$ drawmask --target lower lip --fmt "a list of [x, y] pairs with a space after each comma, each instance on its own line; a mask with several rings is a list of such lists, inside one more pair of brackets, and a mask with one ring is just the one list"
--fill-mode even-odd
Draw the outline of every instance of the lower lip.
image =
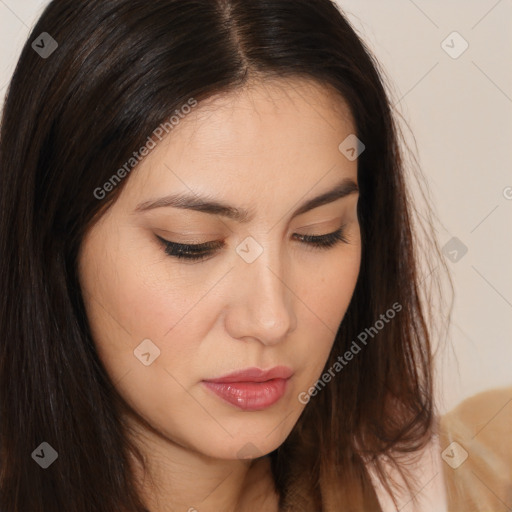
[[204, 381], [205, 386], [211, 390], [221, 398], [227, 402], [243, 410], [250, 411], [255, 411], [264, 409], [274, 404], [284, 395], [287, 385], [287, 379], [277, 378], [262, 382], [237, 382], [225, 383]]

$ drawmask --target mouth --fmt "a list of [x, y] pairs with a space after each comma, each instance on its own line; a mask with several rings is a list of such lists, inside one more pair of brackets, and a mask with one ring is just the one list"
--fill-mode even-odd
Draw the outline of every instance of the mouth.
[[244, 411], [254, 411], [266, 409], [280, 400], [285, 393], [288, 386], [288, 382], [293, 373], [291, 369], [280, 365], [269, 370], [263, 370], [256, 368], [250, 368], [232, 373], [219, 378], [204, 380], [203, 384], [217, 396], [226, 402]]

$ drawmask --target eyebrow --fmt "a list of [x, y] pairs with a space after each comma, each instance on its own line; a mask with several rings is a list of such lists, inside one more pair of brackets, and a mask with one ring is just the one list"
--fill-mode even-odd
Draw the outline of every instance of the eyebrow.
[[[250, 222], [254, 217], [254, 211], [243, 209], [228, 205], [207, 196], [203, 197], [186, 193], [179, 193], [170, 195], [154, 200], [147, 201], [140, 204], [136, 207], [135, 212], [142, 212], [163, 207], [171, 207], [192, 210], [220, 216], [242, 223]], [[293, 212], [292, 218], [309, 211], [313, 209], [350, 195], [359, 191], [357, 184], [351, 179], [346, 178], [331, 189], [317, 196], [306, 201]]]

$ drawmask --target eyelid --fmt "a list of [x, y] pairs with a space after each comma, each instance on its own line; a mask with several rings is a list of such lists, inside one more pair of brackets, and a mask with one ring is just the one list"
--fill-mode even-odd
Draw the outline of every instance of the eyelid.
[[[187, 247], [193, 246], [196, 248], [211, 248], [214, 246], [222, 246], [223, 242], [219, 240], [209, 240], [205, 242], [200, 242], [202, 241], [192, 238], [196, 235], [192, 234], [187, 236], [187, 241], [166, 240], [155, 233], [157, 237], [162, 243], [174, 245], [174, 246]], [[344, 229], [346, 225], [344, 224], [343, 226], [335, 228], [327, 233], [323, 232], [318, 234], [302, 233], [294, 233], [294, 235], [303, 236], [310, 238], [320, 237], [333, 234], [336, 231], [340, 229]], [[325, 221], [321, 221], [296, 228], [296, 230], [311, 228], [325, 224], [329, 224], [342, 218], [340, 215], [339, 217]], [[200, 238], [206, 237], [217, 238], [222, 237], [222, 235], [215, 234], [201, 233]], [[182, 233], [174, 232], [169, 230], [161, 229], [159, 231], [167, 233], [171, 235], [184, 236]]]
[[188, 248], [192, 247], [195, 249], [209, 249], [213, 248], [220, 247], [225, 243], [220, 240], [213, 240], [205, 242], [198, 242], [200, 243], [192, 242], [180, 242], [167, 240], [163, 238], [158, 235], [155, 236], [163, 243], [167, 245], [172, 245], [177, 247], [181, 247]]
[[[314, 228], [312, 227], [327, 225], [341, 222], [342, 218], [343, 220], [344, 215], [340, 215], [336, 217], [331, 217], [326, 220], [319, 221], [303, 225], [294, 229], [301, 229]], [[328, 233], [323, 233], [326, 234]]]
[[[178, 242], [173, 240], [173, 243], [185, 245], [192, 245], [196, 244], [209, 243], [213, 240], [215, 240], [223, 237], [224, 235], [218, 232], [214, 233], [202, 232], [197, 234], [195, 233], [190, 233], [176, 232], [169, 230], [162, 229], [158, 229], [158, 231], [168, 234], [172, 237], [184, 238], [187, 240]], [[202, 242], [206, 237], [209, 240], [206, 242]], [[160, 237], [160, 239], [165, 240]]]
[[[163, 245], [164, 251], [167, 255], [177, 259], [184, 263], [199, 263], [213, 257], [218, 250], [226, 245], [224, 241], [211, 241], [200, 244], [185, 244], [169, 241], [162, 238], [155, 234]], [[304, 246], [308, 250], [320, 250], [327, 251], [342, 243], [348, 244], [350, 241], [346, 234], [346, 222], [334, 231], [317, 235], [294, 233], [294, 239]]]
[[[177, 232], [161, 228], [160, 227], [157, 231], [165, 233], [171, 236], [175, 236], [181, 238], [186, 238], [186, 241], [178, 241], [174, 240], [170, 243], [185, 245], [197, 245], [208, 244], [215, 239], [222, 238], [224, 235], [220, 233], [210, 232], [202, 232], [198, 234], [193, 233], [185, 234], [182, 232]], [[339, 215], [339, 216], [300, 226], [293, 230], [298, 230], [312, 228], [326, 224], [336, 223], [342, 219], [344, 215]], [[205, 238], [211, 239], [206, 242], [202, 242], [200, 241]], [[320, 235], [328, 234], [330, 233], [320, 233]], [[159, 239], [164, 240], [160, 236]], [[332, 229], [338, 229], [337, 227]]]

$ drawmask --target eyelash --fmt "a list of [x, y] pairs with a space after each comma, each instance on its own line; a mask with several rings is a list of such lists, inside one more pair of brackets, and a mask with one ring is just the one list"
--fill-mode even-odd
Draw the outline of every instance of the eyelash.
[[[174, 243], [157, 236], [164, 246], [164, 250], [167, 255], [175, 258], [196, 261], [200, 261], [206, 258], [212, 254], [225, 244], [216, 241], [193, 245]], [[340, 243], [348, 243], [345, 233], [345, 225], [344, 225], [334, 232], [317, 236], [294, 234], [299, 238], [301, 242], [315, 249], [329, 249]]]

